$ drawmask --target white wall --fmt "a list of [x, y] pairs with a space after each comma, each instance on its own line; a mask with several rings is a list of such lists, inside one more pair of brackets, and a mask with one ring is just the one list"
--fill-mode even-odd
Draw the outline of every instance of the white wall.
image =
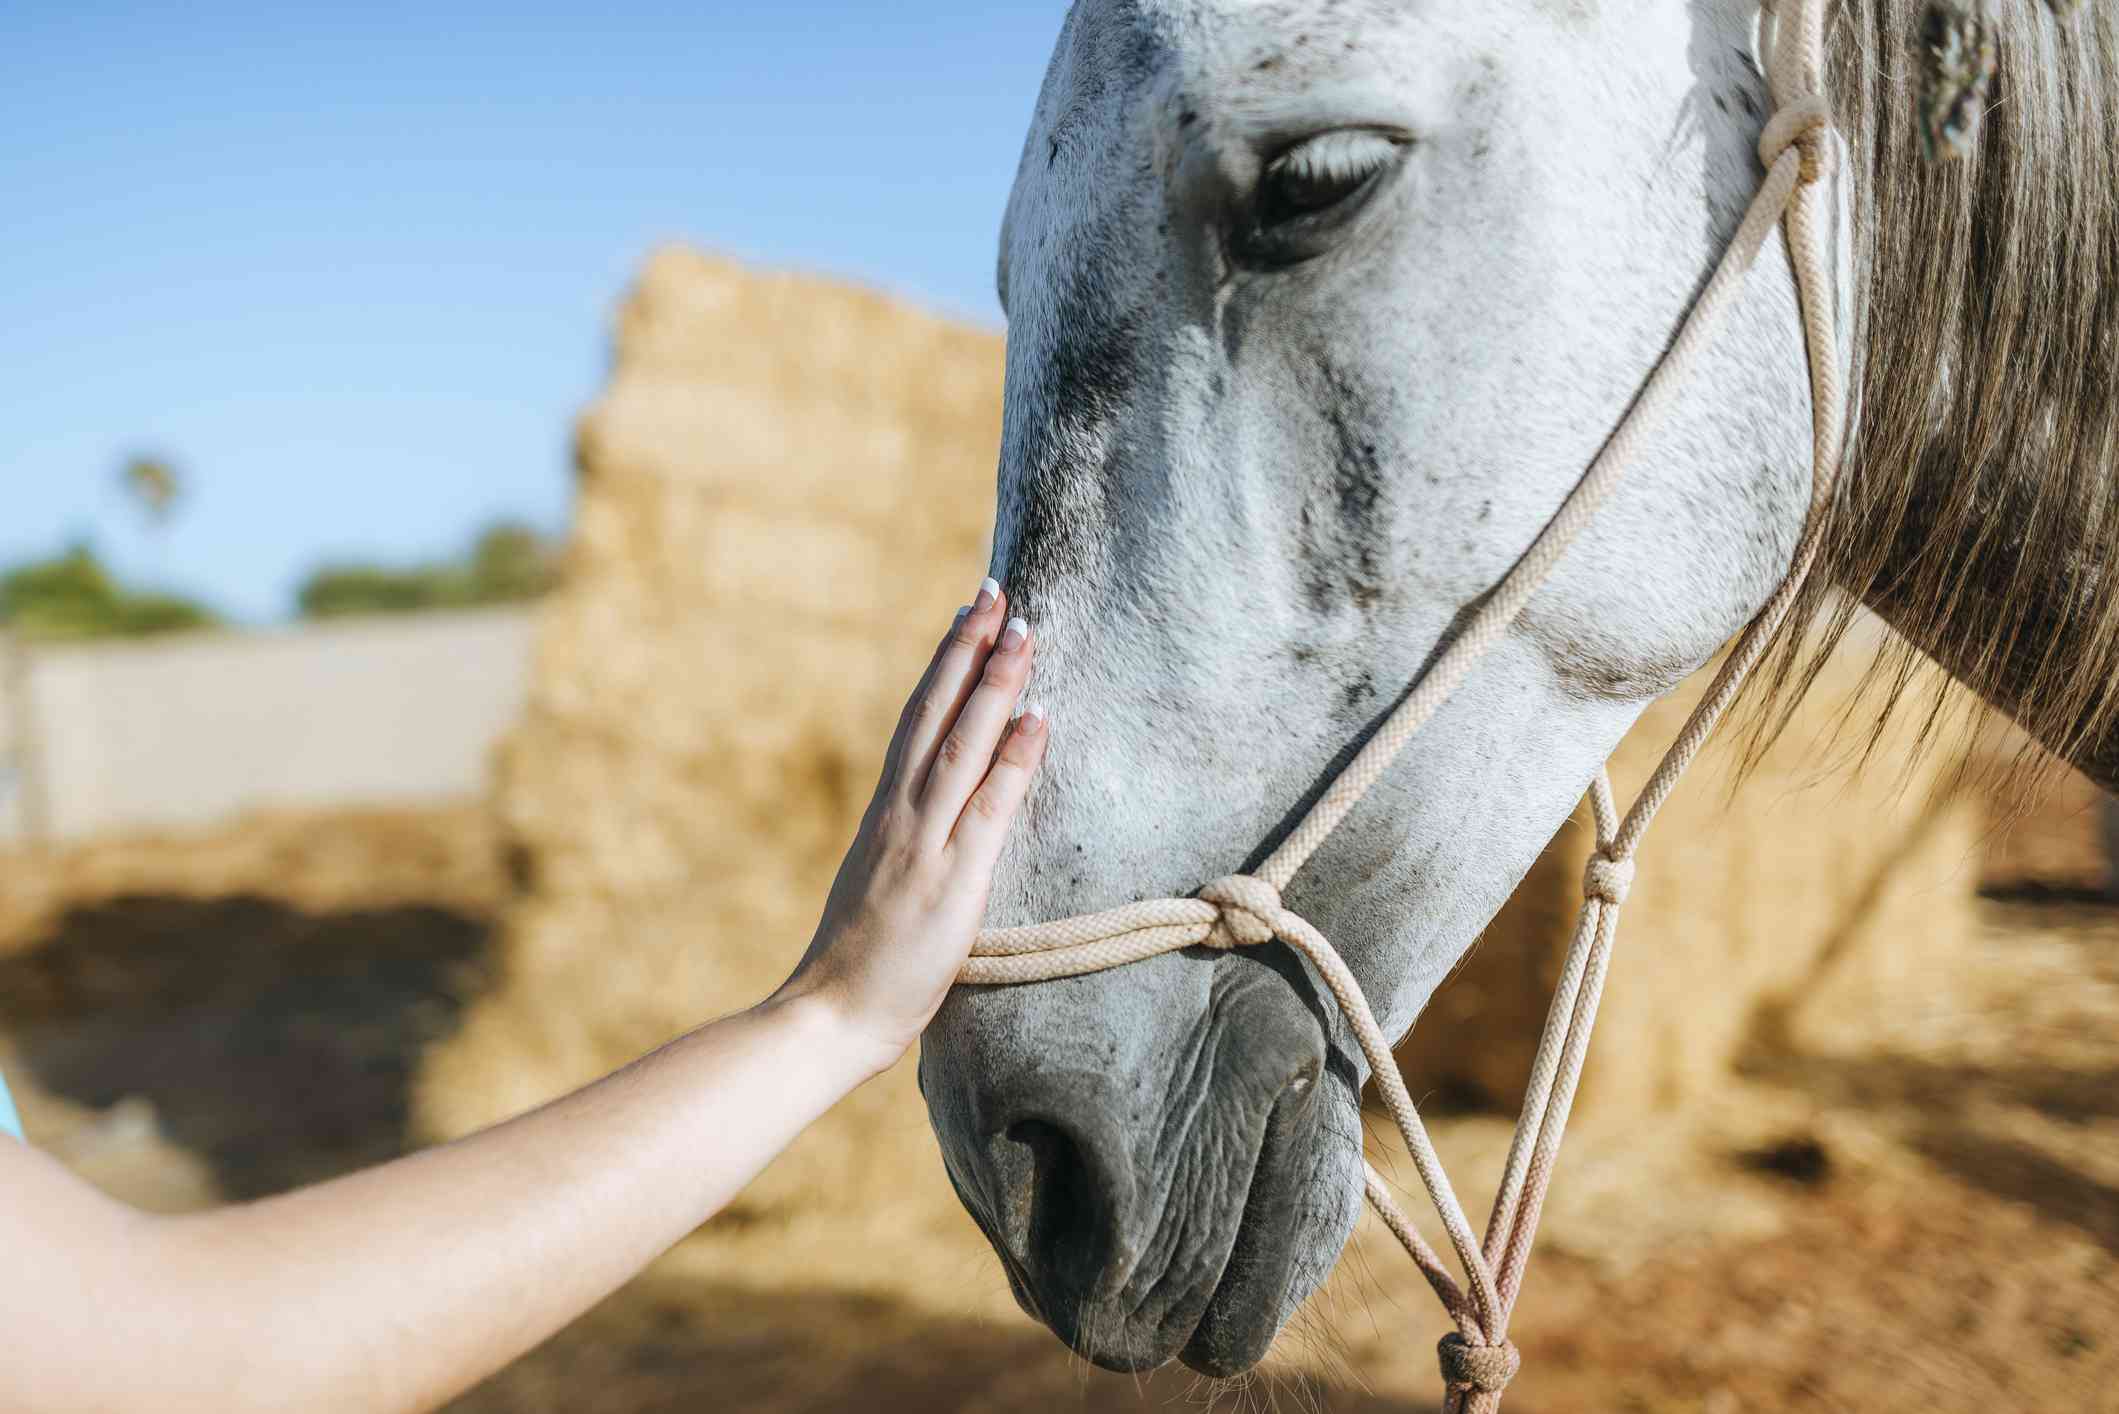
[[484, 791], [493, 747], [520, 715], [528, 686], [534, 615], [515, 610], [365, 620], [256, 633], [201, 633], [140, 644], [38, 647], [1, 676], [0, 744], [0, 838], [21, 835], [41, 821], [46, 837], [63, 839], [116, 830], [205, 824], [254, 807], [406, 802], [461, 797]]

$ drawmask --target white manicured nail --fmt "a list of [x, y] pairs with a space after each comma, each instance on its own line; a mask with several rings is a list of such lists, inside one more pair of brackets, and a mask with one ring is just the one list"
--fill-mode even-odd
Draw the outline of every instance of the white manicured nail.
[[975, 610], [981, 612], [991, 607], [999, 599], [1000, 587], [997, 581], [991, 577], [987, 577], [982, 582], [976, 599]]
[[1032, 702], [1023, 706], [1021, 716], [1026, 725], [1026, 729], [1033, 732], [1042, 728], [1046, 720], [1045, 710], [1040, 703]]
[[1007, 624], [998, 646], [1000, 652], [1013, 652], [1019, 649], [1028, 637], [1028, 625], [1022, 617], [1012, 617]]

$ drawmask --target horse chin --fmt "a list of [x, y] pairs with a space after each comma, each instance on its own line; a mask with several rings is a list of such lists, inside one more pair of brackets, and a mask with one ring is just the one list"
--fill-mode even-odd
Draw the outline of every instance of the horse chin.
[[1226, 1378], [1244, 1374], [1263, 1358], [1295, 1303], [1291, 1300], [1302, 1253], [1301, 1197], [1315, 1175], [1313, 1148], [1318, 1131], [1319, 1085], [1309, 1084], [1282, 1094], [1269, 1116], [1233, 1244], [1219, 1280], [1180, 1356], [1185, 1365], [1209, 1377]]

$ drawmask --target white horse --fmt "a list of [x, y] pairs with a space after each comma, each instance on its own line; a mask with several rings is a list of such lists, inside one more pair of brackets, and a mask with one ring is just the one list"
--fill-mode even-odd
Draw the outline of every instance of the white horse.
[[[1055, 708], [1051, 755], [996, 890], [990, 922], [1012, 925], [1177, 893], [1256, 863], [1549, 520], [1654, 366], [1760, 179], [1753, 145], [1766, 110], [1757, 4], [1732, 0], [1078, 0], [1047, 73], [1002, 233], [999, 286], [1009, 317], [1007, 404], [993, 567], [1041, 632], [1038, 694]], [[1842, 0], [1828, 34], [1850, 262], [1839, 293], [1858, 411], [1826, 538], [1826, 580], [1799, 612], [1769, 689], [1799, 689], [1820, 610], [1829, 634], [1864, 602], [2106, 786], [2119, 779], [2119, 598], [2099, 588], [2119, 531], [2119, 89], [2119, 28], [2108, 5], [2056, 18], [2032, 0], [1998, 0], [2000, 70], [1980, 152], [1964, 163], [1922, 161], [1912, 80], [1919, 0]], [[1029, 1310], [1098, 1364], [1140, 1370], [1177, 1356], [1212, 1375], [1247, 1369], [1335, 1262], [1360, 1202], [1359, 1055], [1303, 965], [1281, 948], [1174, 954], [1111, 973], [954, 995], [927, 1039], [921, 1078], [951, 1176]], [[1809, 391], [1793, 287], [1774, 241], [1676, 413], [1525, 614], [1289, 889], [1287, 903], [1340, 944], [1389, 1031], [1401, 1032], [1507, 896], [1634, 719], [1744, 625], [1787, 569], [1809, 500]]]

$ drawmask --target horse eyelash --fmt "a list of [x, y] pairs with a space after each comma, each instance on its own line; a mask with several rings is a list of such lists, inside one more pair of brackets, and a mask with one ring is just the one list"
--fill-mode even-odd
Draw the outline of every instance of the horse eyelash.
[[1387, 160], [1394, 145], [1388, 138], [1368, 131], [1342, 131], [1322, 135], [1298, 146], [1277, 159], [1270, 167], [1274, 173], [1307, 182], [1353, 182], [1369, 175]]

